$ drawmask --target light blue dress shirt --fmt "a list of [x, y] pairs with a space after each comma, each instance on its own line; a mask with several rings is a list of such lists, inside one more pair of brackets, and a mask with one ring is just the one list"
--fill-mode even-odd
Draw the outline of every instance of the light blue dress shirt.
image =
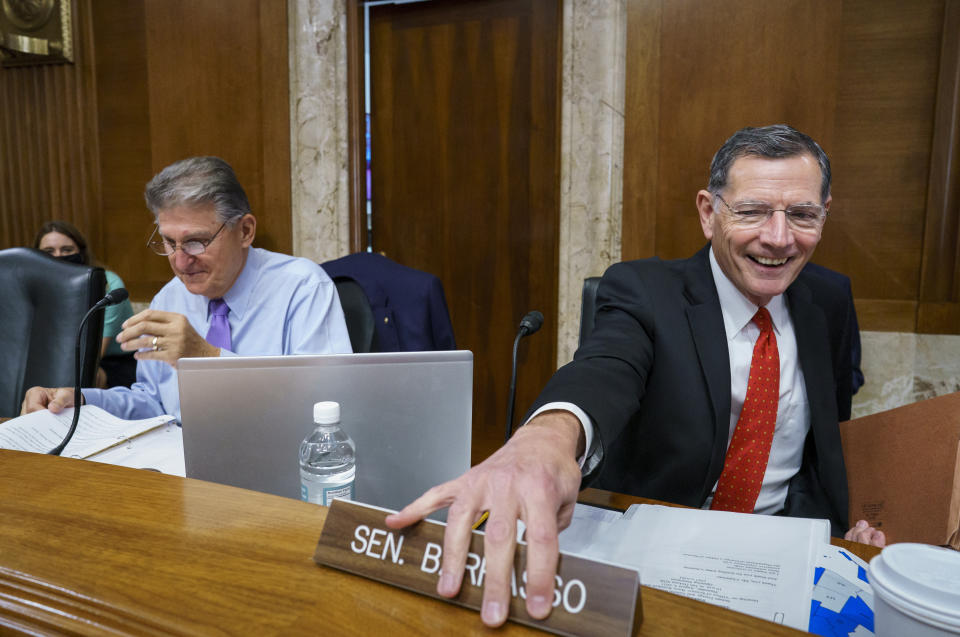
[[[242, 356], [346, 353], [352, 352], [344, 315], [333, 282], [320, 266], [306, 259], [279, 254], [250, 247], [244, 267], [233, 286], [223, 297], [230, 309], [228, 318], [232, 337], [232, 351], [221, 350], [221, 356], [238, 355]], [[181, 420], [177, 370], [165, 362], [143, 360], [137, 364], [137, 381], [129, 388], [83, 389], [85, 403], [96, 405], [121, 418], [138, 419], [167, 414]], [[177, 277], [164, 286], [151, 302], [150, 308], [184, 315], [199, 335], [204, 336], [209, 329], [208, 298], [189, 292]]]

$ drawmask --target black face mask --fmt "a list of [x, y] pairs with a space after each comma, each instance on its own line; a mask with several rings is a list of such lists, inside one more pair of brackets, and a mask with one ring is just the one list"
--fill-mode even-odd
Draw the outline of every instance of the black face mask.
[[83, 256], [80, 252], [62, 256], [54, 257], [55, 258], [62, 261], [76, 264], [83, 265]]

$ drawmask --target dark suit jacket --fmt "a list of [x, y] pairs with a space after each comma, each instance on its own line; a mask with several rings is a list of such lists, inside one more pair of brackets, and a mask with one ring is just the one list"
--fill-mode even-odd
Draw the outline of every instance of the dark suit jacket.
[[448, 350], [456, 349], [453, 330], [441, 282], [435, 275], [401, 265], [379, 254], [360, 252], [320, 264], [330, 277], [346, 276], [355, 280], [363, 289], [373, 311], [376, 336], [376, 350], [382, 352]]
[[[702, 506], [722, 471], [729, 431], [731, 389], [728, 352], [721, 310], [706, 247], [691, 258], [672, 261], [653, 259], [620, 263], [608, 269], [598, 288], [596, 327], [570, 363], [556, 372], [532, 408], [552, 401], [569, 401], [581, 407], [593, 419], [603, 450], [603, 461], [595, 473], [595, 487], [697, 507]], [[829, 518], [835, 534], [846, 531], [848, 497], [838, 420], [849, 418], [851, 373], [848, 314], [853, 308], [842, 288], [827, 279], [802, 272], [785, 293], [794, 326], [812, 420], [801, 470], [791, 481], [783, 513], [791, 516]]]
[[[861, 345], [860, 332], [856, 312], [852, 310], [849, 315], [849, 328], [850, 332], [852, 373], [852, 383], [851, 388], [852, 394], [856, 394], [858, 390], [865, 382], [865, 378], [861, 368]], [[853, 297], [850, 279], [845, 275], [809, 261], [804, 267], [804, 271], [832, 280], [843, 288], [852, 306]]]

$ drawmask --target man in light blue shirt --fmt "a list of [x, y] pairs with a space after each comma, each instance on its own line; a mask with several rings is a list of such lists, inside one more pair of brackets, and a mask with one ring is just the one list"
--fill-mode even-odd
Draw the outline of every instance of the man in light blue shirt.
[[[230, 165], [216, 157], [194, 157], [169, 165], [149, 182], [144, 196], [157, 224], [148, 244], [155, 253], [167, 256], [175, 277], [156, 294], [149, 308], [125, 321], [117, 340], [125, 351], [136, 351], [138, 380], [129, 388], [83, 389], [83, 400], [125, 419], [135, 419], [167, 414], [181, 419], [176, 365], [180, 357], [346, 353], [352, 351], [341, 305], [333, 281], [313, 262], [252, 247], [257, 225], [245, 194]], [[25, 394], [23, 413], [45, 408], [58, 412], [73, 404], [73, 388], [32, 388]], [[226, 315], [213, 330], [217, 312]]]

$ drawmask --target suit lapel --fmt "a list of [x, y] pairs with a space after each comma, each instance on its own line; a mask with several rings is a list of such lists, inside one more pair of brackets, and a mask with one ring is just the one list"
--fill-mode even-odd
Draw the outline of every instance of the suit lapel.
[[701, 370], [710, 398], [713, 412], [714, 444], [703, 494], [701, 500], [705, 499], [722, 470], [727, 441], [729, 436], [731, 389], [729, 354], [721, 309], [708, 258], [709, 245], [687, 261], [684, 274], [685, 290], [689, 304], [686, 311], [688, 322], [697, 353]]
[[810, 413], [810, 425], [816, 447], [818, 463], [822, 463], [823, 458], [828, 457], [830, 450], [820, 448], [827, 438], [827, 428], [834, 426], [836, 421], [835, 392], [830, 350], [825, 344], [830, 343], [829, 331], [823, 311], [813, 303], [810, 289], [803, 283], [798, 281], [791, 285], [786, 294], [796, 337], [799, 362], [803, 376]]

